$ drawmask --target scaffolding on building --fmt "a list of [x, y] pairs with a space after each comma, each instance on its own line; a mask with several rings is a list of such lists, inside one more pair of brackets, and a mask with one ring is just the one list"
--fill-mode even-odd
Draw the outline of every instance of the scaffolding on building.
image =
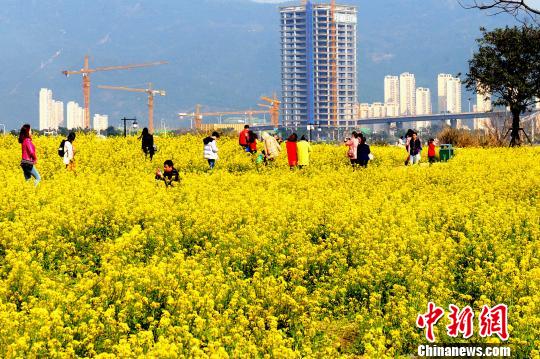
[[357, 11], [355, 6], [336, 5], [334, 0], [329, 4], [313, 4], [308, 0], [301, 5], [280, 7], [281, 21], [282, 70], [282, 121], [284, 126], [310, 126], [335, 127], [345, 124], [356, 117], [357, 90], [356, 51], [356, 33]]

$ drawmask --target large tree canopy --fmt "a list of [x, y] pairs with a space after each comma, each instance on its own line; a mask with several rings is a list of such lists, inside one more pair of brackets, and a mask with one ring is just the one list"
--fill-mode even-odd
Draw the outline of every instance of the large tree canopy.
[[521, 27], [508, 27], [491, 31], [481, 28], [483, 36], [477, 40], [480, 47], [469, 62], [469, 71], [464, 82], [467, 88], [478, 93], [492, 93], [495, 98], [494, 104], [509, 107], [512, 114], [511, 146], [521, 144], [520, 133], [520, 115], [533, 105], [540, 96], [540, 29], [532, 26], [523, 26]]
[[527, 21], [530, 20], [540, 23], [540, 0], [457, 0], [463, 7], [468, 9], [475, 8], [482, 10], [489, 10], [492, 14], [503, 13], [508, 13], [521, 20]]

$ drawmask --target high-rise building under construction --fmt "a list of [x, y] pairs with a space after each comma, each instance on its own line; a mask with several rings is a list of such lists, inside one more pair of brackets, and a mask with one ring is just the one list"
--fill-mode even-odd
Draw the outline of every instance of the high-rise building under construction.
[[281, 7], [281, 43], [282, 53], [281, 57], [282, 79], [282, 122], [286, 127], [313, 125], [324, 127], [346, 126], [346, 121], [354, 119], [358, 116], [355, 112], [357, 100], [357, 60], [356, 51], [357, 7], [331, 4], [313, 4], [308, 0], [305, 5]]

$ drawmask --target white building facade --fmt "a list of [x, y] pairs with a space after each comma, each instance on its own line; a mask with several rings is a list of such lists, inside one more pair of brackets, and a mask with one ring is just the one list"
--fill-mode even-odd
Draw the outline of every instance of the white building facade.
[[50, 127], [51, 129], [55, 129], [57, 130], [64, 125], [64, 103], [61, 101], [57, 101], [53, 100], [52, 105], [52, 117], [50, 123]]
[[366, 119], [370, 117], [370, 104], [366, 103], [361, 103], [359, 107], [359, 112], [360, 118], [362, 118]]
[[52, 104], [53, 100], [52, 99], [52, 90], [45, 88], [41, 88], [39, 94], [39, 130], [47, 130], [51, 128], [52, 112], [53, 107]]
[[99, 132], [101, 131], [105, 131], [108, 127], [108, 115], [105, 115], [95, 114], [93, 120], [93, 129]]
[[385, 108], [386, 116], [391, 117], [395, 117], [399, 116], [399, 104], [397, 103], [387, 103], [386, 105], [385, 103]]
[[[428, 115], [432, 114], [431, 92], [429, 88], [424, 88], [420, 87], [416, 89], [416, 115]], [[429, 127], [429, 122], [417, 121], [416, 126], [417, 129]]]
[[416, 82], [414, 74], [406, 72], [401, 74], [399, 80], [399, 84], [400, 92], [399, 90], [400, 104], [400, 115], [416, 115], [416, 98], [415, 100], [416, 92]]
[[384, 79], [384, 104], [399, 104], [399, 96], [400, 92], [399, 81], [399, 76], [386, 75]]
[[438, 89], [437, 95], [438, 97], [438, 111], [439, 113], [443, 113], [447, 112], [447, 81], [453, 78], [454, 77], [450, 74], [439, 74], [437, 79]]
[[71, 101], [67, 103], [67, 121], [66, 127], [70, 130], [82, 128], [84, 127], [84, 109], [75, 102]]
[[439, 113], [462, 113], [462, 92], [461, 79], [454, 77], [450, 74], [438, 74], [438, 107]]
[[[476, 96], [476, 105], [474, 109], [475, 112], [487, 112], [492, 110], [491, 94], [487, 93], [482, 93], [478, 92]], [[491, 126], [491, 122], [489, 118], [479, 118], [474, 120], [474, 130], [487, 130]]]
[[39, 94], [39, 130], [57, 130], [63, 125], [64, 121], [64, 105], [62, 101], [55, 101], [53, 98], [53, 94], [52, 90], [45, 88], [41, 88]]
[[447, 105], [447, 111], [451, 113], [462, 113], [462, 99], [461, 80], [458, 78], [454, 78], [446, 81]]
[[379, 102], [374, 102], [376, 103], [371, 104], [369, 114], [371, 115], [368, 117], [373, 118], [381, 118], [385, 116], [386, 116], [385, 107], [383, 103]]

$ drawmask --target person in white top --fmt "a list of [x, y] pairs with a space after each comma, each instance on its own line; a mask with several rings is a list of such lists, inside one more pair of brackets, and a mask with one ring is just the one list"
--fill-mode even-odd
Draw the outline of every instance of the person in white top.
[[211, 170], [214, 168], [216, 160], [218, 159], [218, 155], [217, 140], [219, 137], [219, 132], [213, 132], [212, 135], [203, 139], [204, 146], [203, 153], [204, 158], [208, 161], [209, 166]]
[[72, 132], [68, 135], [67, 139], [64, 144], [64, 156], [63, 161], [69, 171], [75, 171], [75, 165], [74, 156], [75, 150], [73, 145], [76, 135]]

